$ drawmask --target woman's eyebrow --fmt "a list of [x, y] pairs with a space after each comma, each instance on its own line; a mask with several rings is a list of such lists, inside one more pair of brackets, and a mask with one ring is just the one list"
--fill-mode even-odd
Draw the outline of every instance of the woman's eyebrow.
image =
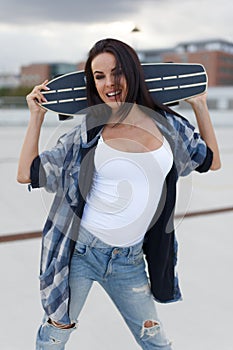
[[[105, 74], [101, 71], [96, 70], [96, 72], [95, 70], [93, 74]], [[116, 67], [115, 67], [110, 71], [112, 72], [116, 70]]]

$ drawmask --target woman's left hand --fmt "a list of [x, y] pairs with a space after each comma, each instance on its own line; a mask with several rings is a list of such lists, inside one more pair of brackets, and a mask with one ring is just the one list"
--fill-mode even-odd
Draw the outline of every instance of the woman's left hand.
[[199, 95], [194, 96], [187, 99], [185, 101], [191, 105], [192, 107], [200, 105], [200, 106], [203, 105], [207, 105], [207, 92], [205, 92]]
[[187, 102], [191, 105], [195, 115], [197, 122], [200, 134], [213, 153], [213, 159], [212, 164], [210, 169], [215, 170], [219, 169], [221, 165], [220, 157], [219, 152], [217, 141], [213, 127], [210, 117], [207, 104], [207, 94], [205, 91], [205, 93], [186, 99], [186, 103]]

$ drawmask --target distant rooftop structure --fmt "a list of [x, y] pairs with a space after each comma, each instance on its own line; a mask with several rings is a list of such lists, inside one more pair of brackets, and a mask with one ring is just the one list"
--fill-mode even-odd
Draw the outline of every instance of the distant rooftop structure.
[[148, 58], [153, 58], [153, 56], [156, 60], [164, 55], [164, 54], [174, 52], [180, 53], [187, 52], [210, 51], [219, 51], [227, 53], [233, 54], [233, 42], [227, 41], [228, 40], [216, 39], [212, 39], [208, 40], [202, 40], [198, 41], [182, 42], [175, 46], [176, 47], [172, 47], [157, 49], [149, 49], [139, 50], [139, 54], [140, 56], [148, 61]]
[[206, 51], [220, 51], [233, 54], [233, 43], [225, 40], [219, 39], [211, 39], [213, 40], [208, 40], [196, 41], [179, 43], [175, 48], [176, 51], [181, 52], [188, 51], [186, 52]]
[[167, 53], [171, 52], [175, 49], [173, 48], [164, 48], [160, 49], [150, 49], [140, 50], [138, 53], [139, 58], [141, 62], [148, 62], [159, 63], [163, 61], [163, 55]]

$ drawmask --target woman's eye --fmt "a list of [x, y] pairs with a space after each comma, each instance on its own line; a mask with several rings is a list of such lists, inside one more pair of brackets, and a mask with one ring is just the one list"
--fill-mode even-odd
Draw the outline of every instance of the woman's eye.
[[104, 75], [96, 75], [95, 78], [96, 80], [100, 80], [104, 78]]

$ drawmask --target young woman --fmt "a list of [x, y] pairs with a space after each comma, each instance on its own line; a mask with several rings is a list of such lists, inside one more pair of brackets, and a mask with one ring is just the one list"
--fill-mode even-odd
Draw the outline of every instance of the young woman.
[[[93, 282], [97, 281], [106, 291], [119, 310], [139, 345], [144, 349], [171, 349], [157, 314], [154, 301], [169, 302], [179, 300], [181, 295], [175, 270], [177, 245], [173, 225], [173, 215], [175, 204], [177, 179], [195, 170], [201, 172], [219, 169], [220, 161], [217, 143], [206, 103], [206, 94], [189, 99], [197, 120], [199, 132], [184, 118], [166, 107], [155, 103], [147, 91], [140, 63], [134, 50], [123, 42], [113, 39], [98, 41], [90, 51], [85, 69], [87, 84], [88, 109], [82, 123], [60, 138], [56, 146], [52, 149], [39, 154], [38, 147], [39, 135], [46, 111], [36, 103], [45, 101], [41, 89], [47, 89], [46, 82], [34, 88], [27, 98], [31, 115], [19, 162], [18, 179], [19, 183], [30, 183], [32, 188], [43, 187], [48, 191], [56, 193], [43, 233], [40, 282], [42, 304], [45, 311], [45, 317], [37, 335], [37, 350], [63, 350], [71, 332], [75, 329], [78, 318]], [[145, 259], [148, 265], [148, 277], [145, 269]]]

